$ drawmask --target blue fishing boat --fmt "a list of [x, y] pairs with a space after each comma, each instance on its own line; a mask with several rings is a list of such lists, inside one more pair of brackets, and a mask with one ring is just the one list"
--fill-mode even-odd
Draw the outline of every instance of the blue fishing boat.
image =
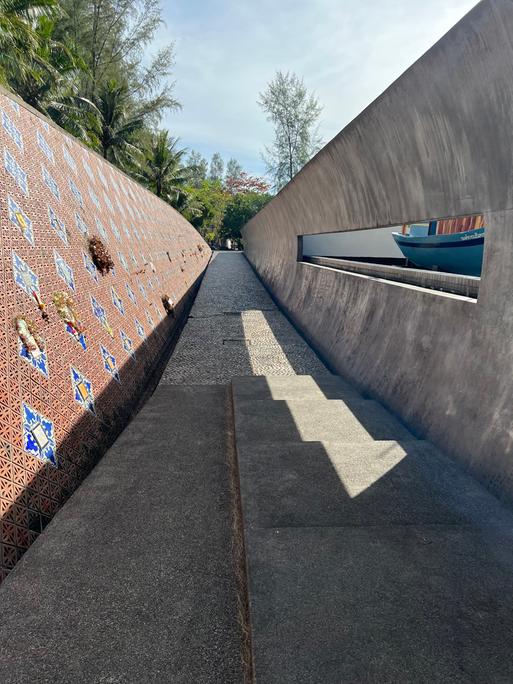
[[461, 232], [452, 232], [448, 234], [435, 234], [437, 221], [429, 224], [411, 224], [409, 234], [393, 233], [394, 240], [408, 262], [420, 268], [474, 276], [481, 276], [485, 228], [481, 227]]

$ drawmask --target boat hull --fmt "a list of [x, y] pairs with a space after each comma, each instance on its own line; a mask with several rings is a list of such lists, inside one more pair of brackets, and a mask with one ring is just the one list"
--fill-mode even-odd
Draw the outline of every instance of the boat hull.
[[413, 237], [396, 233], [392, 234], [397, 245], [408, 261], [420, 268], [474, 276], [481, 276], [484, 242], [484, 227], [475, 230], [445, 235], [434, 235], [422, 237]]

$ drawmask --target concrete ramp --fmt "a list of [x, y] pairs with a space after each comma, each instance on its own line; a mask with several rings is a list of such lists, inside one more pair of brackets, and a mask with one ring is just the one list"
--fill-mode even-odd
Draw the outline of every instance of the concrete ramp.
[[373, 401], [366, 401], [338, 378], [293, 377], [283, 378], [241, 378], [232, 383], [249, 583], [249, 596], [256, 681], [266, 684], [310, 683], [513, 682], [513, 515], [480, 485], [426, 442], [416, 439], [398, 421]]
[[232, 551], [230, 470], [227, 451], [230, 432], [228, 388], [216, 386], [161, 386], [0, 587], [0, 680], [1, 684], [56, 683], [60, 684], [147, 683], [214, 684], [243, 682], [242, 635], [238, 617], [237, 585]]

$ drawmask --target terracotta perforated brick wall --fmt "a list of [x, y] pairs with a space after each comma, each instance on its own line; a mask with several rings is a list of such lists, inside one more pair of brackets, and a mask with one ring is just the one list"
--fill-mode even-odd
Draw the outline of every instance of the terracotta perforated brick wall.
[[[0, 510], [1, 530], [0, 581], [3, 579], [125, 424], [169, 343], [176, 320], [165, 313], [161, 298], [167, 294], [178, 307], [186, 300], [208, 263], [211, 251], [195, 230], [176, 211], [22, 103], [0, 91], [0, 248], [2, 256], [0, 350]], [[44, 341], [44, 353], [32, 355], [22, 343], [12, 321], [17, 315], [34, 320]], [[76, 311], [86, 330], [82, 335], [65, 324], [52, 302], [53, 292], [65, 292], [74, 299]], [[114, 270], [102, 276], [90, 260], [88, 238], [97, 234], [105, 244], [114, 262]], [[50, 320], [43, 320], [36, 297], [45, 305]]]

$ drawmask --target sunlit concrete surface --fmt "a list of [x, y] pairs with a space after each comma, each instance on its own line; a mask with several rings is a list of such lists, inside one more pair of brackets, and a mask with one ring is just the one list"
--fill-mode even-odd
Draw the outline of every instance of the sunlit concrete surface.
[[205, 276], [188, 321], [178, 344], [161, 381], [165, 384], [204, 384], [229, 383], [234, 376], [265, 375], [328, 374], [328, 370], [275, 304], [256, 276], [242, 253], [238, 252], [217, 252], [214, 256]]

